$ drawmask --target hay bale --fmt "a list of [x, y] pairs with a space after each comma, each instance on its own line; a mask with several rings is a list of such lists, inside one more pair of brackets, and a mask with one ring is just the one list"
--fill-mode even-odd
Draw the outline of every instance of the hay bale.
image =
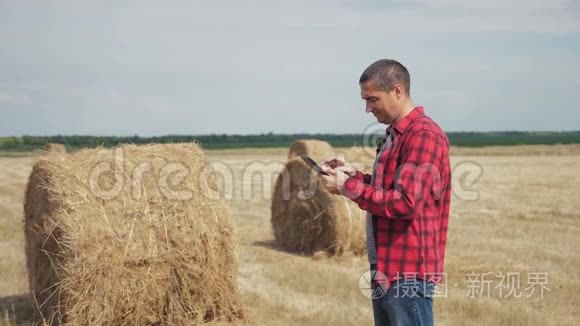
[[216, 190], [215, 174], [208, 174], [206, 156], [199, 146], [194, 144], [171, 144], [173, 145], [121, 146], [115, 150], [87, 149], [65, 156], [51, 152], [41, 157], [34, 167], [27, 186], [25, 204], [25, 230], [27, 265], [31, 290], [37, 309], [35, 319], [74, 325], [191, 325], [213, 320], [231, 320], [244, 317], [236, 296], [237, 265], [232, 240], [231, 210], [222, 202], [206, 197], [207, 187]]
[[291, 159], [286, 165], [276, 182], [272, 199], [271, 210], [271, 221], [276, 241], [283, 249], [308, 255], [323, 251], [331, 255], [339, 255], [349, 251], [355, 254], [362, 254], [366, 251], [365, 230], [365, 214], [355, 203], [340, 195], [334, 195], [328, 192], [315, 173], [300, 159]]
[[288, 158], [291, 159], [298, 156], [302, 155], [306, 155], [311, 157], [316, 160], [325, 160], [334, 155], [334, 150], [332, 146], [327, 142], [319, 140], [311, 139], [307, 139], [303, 140], [297, 140], [292, 143], [289, 150]]
[[67, 151], [65, 145], [56, 143], [48, 143], [43, 146], [43, 151], [46, 152], [54, 152], [63, 154], [67, 153]]

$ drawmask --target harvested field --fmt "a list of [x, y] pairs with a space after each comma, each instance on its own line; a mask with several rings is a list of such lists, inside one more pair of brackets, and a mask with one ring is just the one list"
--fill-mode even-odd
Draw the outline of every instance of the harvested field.
[[[454, 149], [452, 160], [454, 171], [454, 188], [459, 189], [464, 171], [483, 172], [478, 181], [453, 195], [446, 263], [447, 280], [446, 297], [435, 298], [436, 323], [440, 325], [576, 325], [580, 319], [580, 283], [575, 276], [580, 260], [575, 251], [580, 245], [580, 203], [577, 199], [580, 188], [579, 163], [580, 157], [575, 146], [553, 148], [543, 146], [539, 148], [517, 147], [474, 149]], [[313, 257], [290, 253], [277, 247], [270, 222], [273, 185], [287, 158], [288, 148], [207, 151], [210, 161], [224, 163], [232, 177], [224, 185], [231, 193], [230, 200], [239, 241], [239, 269], [237, 277], [241, 299], [250, 325], [372, 325], [372, 314], [369, 301], [358, 289], [358, 280], [368, 267], [364, 256]], [[31, 321], [32, 307], [29, 298], [23, 226], [24, 189], [36, 154], [20, 155], [0, 158], [0, 292], [0, 307], [3, 313], [3, 323], [10, 324]], [[368, 168], [371, 160], [360, 151], [339, 149], [347, 158], [358, 159], [359, 164]], [[519, 276], [519, 283], [510, 283], [501, 278], [508, 273], [513, 281]], [[262, 177], [247, 174], [255, 170], [263, 171]]]

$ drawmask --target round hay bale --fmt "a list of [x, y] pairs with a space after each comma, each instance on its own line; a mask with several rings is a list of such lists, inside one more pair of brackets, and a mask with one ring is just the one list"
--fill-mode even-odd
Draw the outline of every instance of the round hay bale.
[[237, 266], [232, 239], [231, 211], [221, 200], [206, 197], [207, 191], [217, 191], [215, 174], [209, 172], [206, 156], [197, 144], [143, 145], [127, 145], [114, 149], [87, 149], [65, 156], [50, 152], [40, 157], [29, 178], [25, 201], [25, 231], [27, 266], [31, 293], [36, 307], [35, 319], [51, 324], [92, 325], [191, 325], [214, 320], [233, 320], [244, 317], [237, 298]]
[[324, 251], [331, 255], [339, 255], [349, 251], [355, 254], [362, 254], [366, 251], [365, 230], [365, 213], [352, 201], [340, 195], [334, 195], [328, 192], [315, 173], [300, 159], [293, 159], [288, 162], [276, 181], [271, 206], [271, 221], [276, 241], [281, 248], [289, 251], [310, 255], [320, 251]]
[[67, 153], [67, 151], [65, 145], [56, 143], [48, 143], [43, 146], [43, 151], [48, 152], [54, 152], [63, 154]]
[[288, 158], [290, 159], [298, 156], [305, 155], [309, 156], [316, 160], [325, 160], [334, 155], [334, 150], [332, 146], [327, 142], [319, 140], [311, 139], [305, 140], [297, 140], [292, 143], [289, 150]]

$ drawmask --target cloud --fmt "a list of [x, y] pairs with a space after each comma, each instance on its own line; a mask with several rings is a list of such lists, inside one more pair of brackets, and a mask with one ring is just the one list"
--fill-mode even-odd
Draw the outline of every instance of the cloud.
[[29, 96], [25, 94], [4, 93], [0, 92], [0, 105], [5, 104], [19, 105], [20, 104], [26, 104], [31, 102], [31, 100]]
[[468, 95], [460, 91], [456, 90], [432, 90], [421, 93], [421, 98], [427, 103], [433, 102], [452, 103], [454, 104], [454, 107], [465, 107], [473, 101]]
[[387, 22], [400, 27], [400, 32], [456, 33], [455, 34], [482, 32], [535, 33], [546, 34], [576, 33], [580, 31], [580, 5], [575, 1], [564, 0], [544, 1], [507, 0], [503, 1], [491, 0], [476, 0], [472, 1], [450, 0], [430, 0], [397, 2], [393, 5], [386, 1], [353, 1], [342, 2], [346, 8], [355, 12], [363, 12], [366, 18], [366, 25], [376, 27]]
[[[524, 0], [488, 1], [428, 0], [412, 1], [357, 0], [334, 2], [320, 0], [221, 2], [179, 1], [165, 2], [144, 0], [103, 3], [70, 1], [0, 2], [0, 104], [6, 107], [19, 103], [18, 111], [1, 117], [0, 131], [5, 134], [39, 133], [162, 134], [166, 133], [347, 132], [359, 132], [369, 123], [369, 117], [363, 113], [357, 82], [361, 72], [368, 64], [381, 57], [397, 58], [411, 69], [413, 98], [436, 116], [446, 130], [482, 129], [501, 121], [500, 127], [510, 129], [543, 128], [578, 128], [579, 113], [562, 109], [580, 101], [576, 91], [580, 66], [577, 56], [580, 50], [580, 1], [548, 1]], [[522, 114], [534, 118], [532, 125], [521, 118]], [[546, 106], [555, 113], [545, 116]]]

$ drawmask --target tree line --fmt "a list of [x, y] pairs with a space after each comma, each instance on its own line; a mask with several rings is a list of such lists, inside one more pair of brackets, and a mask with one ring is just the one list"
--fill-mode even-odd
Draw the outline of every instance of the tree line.
[[[34, 150], [40, 148], [48, 143], [61, 143], [72, 149], [101, 146], [106, 147], [112, 147], [122, 143], [145, 144], [156, 143], [160, 144], [190, 142], [199, 142], [204, 148], [213, 149], [240, 148], [249, 147], [288, 147], [292, 141], [299, 139], [318, 139], [326, 141], [336, 147], [345, 147], [365, 145], [370, 146], [367, 142], [371, 137], [359, 134], [280, 134], [269, 133], [265, 134], [247, 135], [223, 134], [201, 135], [171, 135], [150, 137], [132, 136], [97, 136], [75, 135], [34, 136], [0, 137], [0, 149], [7, 150]], [[499, 145], [564, 144], [580, 144], [580, 131], [546, 132], [533, 132], [507, 131], [505, 132], [447, 132], [451, 145], [459, 146], [475, 147]]]

